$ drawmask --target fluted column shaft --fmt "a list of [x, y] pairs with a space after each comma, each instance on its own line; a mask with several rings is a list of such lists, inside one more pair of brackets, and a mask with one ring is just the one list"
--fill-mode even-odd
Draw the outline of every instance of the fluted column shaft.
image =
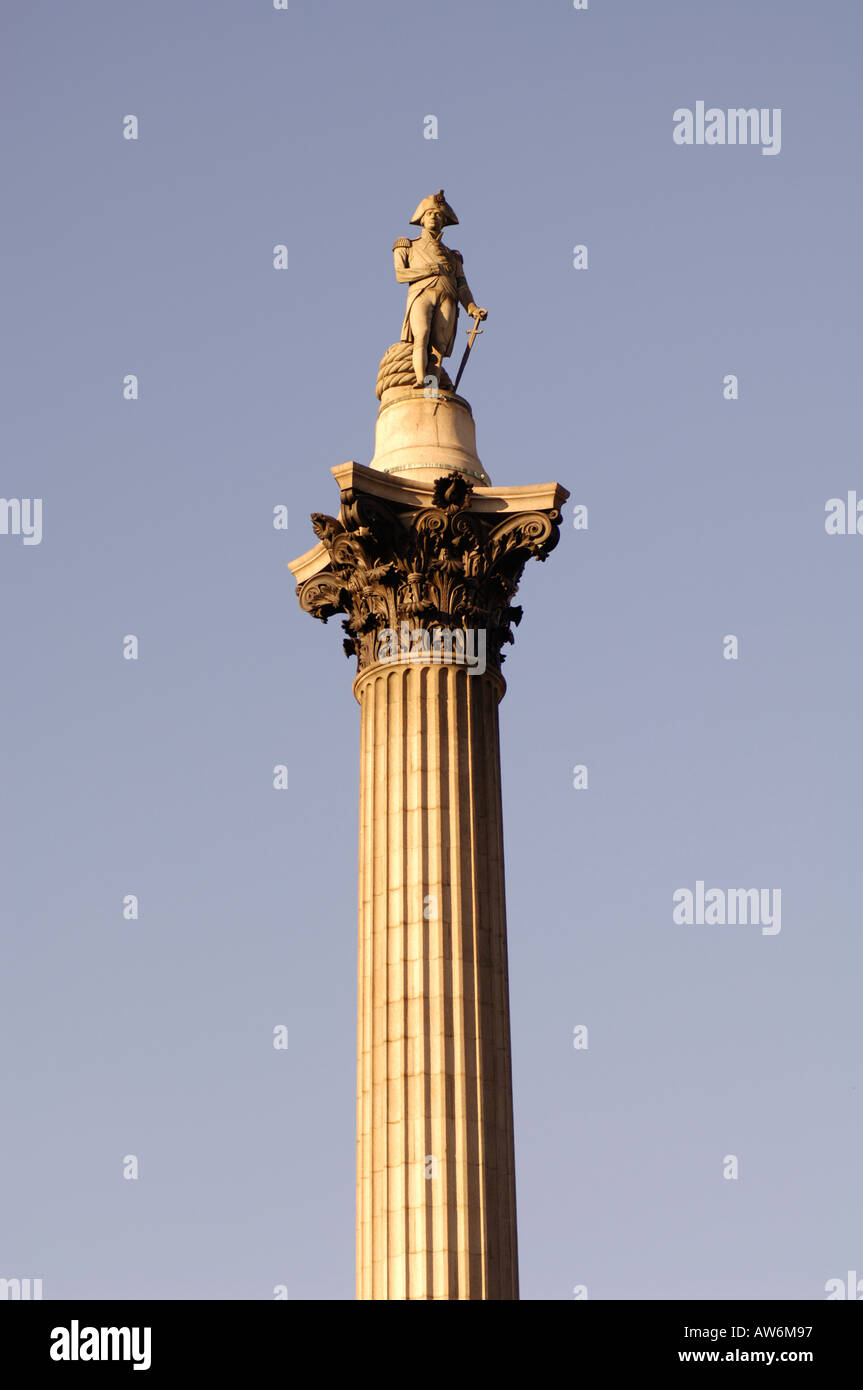
[[374, 664], [360, 672], [353, 687], [361, 706], [359, 908], [357, 1235], [357, 1297], [361, 1299], [516, 1299], [518, 1295], [514, 1159], [498, 709], [505, 683], [492, 671], [474, 675], [458, 664]]

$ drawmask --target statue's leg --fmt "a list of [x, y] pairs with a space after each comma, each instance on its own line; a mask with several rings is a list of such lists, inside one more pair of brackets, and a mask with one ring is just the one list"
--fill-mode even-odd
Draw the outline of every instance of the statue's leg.
[[430, 347], [434, 353], [438, 369], [442, 364], [443, 358], [451, 354], [458, 313], [458, 303], [453, 297], [446, 295], [436, 305], [430, 333]]
[[412, 364], [417, 386], [422, 387], [425, 383], [429, 340], [435, 305], [428, 294], [420, 294], [411, 308], [409, 321], [413, 342]]

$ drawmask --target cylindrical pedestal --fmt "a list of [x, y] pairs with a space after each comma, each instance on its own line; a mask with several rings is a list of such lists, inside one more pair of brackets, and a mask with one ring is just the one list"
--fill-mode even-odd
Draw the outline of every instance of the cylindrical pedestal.
[[474, 420], [468, 402], [448, 392], [442, 392], [437, 398], [425, 396], [422, 391], [400, 388], [384, 390], [376, 426], [375, 451], [370, 467], [411, 480], [428, 481], [454, 471], [463, 473], [475, 483], [487, 486], [490, 480], [477, 455]]
[[361, 1299], [518, 1299], [513, 1128], [498, 710], [505, 683], [491, 671], [475, 675], [456, 664], [376, 664], [362, 671], [353, 686], [361, 707], [359, 928], [357, 1240], [357, 1297]]

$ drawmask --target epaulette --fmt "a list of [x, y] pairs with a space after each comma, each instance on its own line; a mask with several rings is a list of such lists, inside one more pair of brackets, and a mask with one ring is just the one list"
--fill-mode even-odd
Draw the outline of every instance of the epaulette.
[[400, 249], [408, 249], [411, 245], [411, 241], [407, 238], [403, 237], [396, 240], [393, 246], [393, 251]]

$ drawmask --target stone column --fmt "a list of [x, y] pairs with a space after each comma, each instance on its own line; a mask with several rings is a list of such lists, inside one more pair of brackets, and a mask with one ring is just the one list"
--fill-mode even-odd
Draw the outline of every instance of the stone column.
[[491, 673], [473, 675], [460, 665], [375, 665], [360, 674], [354, 687], [361, 704], [357, 1244], [357, 1297], [381, 1299], [514, 1299], [518, 1298], [508, 987], [497, 705], [504, 683]]
[[[346, 653], [358, 660], [354, 691], [361, 708], [359, 887], [357, 1297], [361, 1299], [518, 1299], [518, 1280], [498, 706], [505, 687], [499, 668], [522, 611], [510, 604], [528, 557], [544, 559], [557, 542], [564, 489], [555, 484], [493, 488], [471, 449], [472, 422], [434, 417], [434, 401], [405, 400], [402, 440], [428, 434], [423, 458], [390, 452], [391, 472], [377, 453], [375, 469], [351, 463], [332, 470], [342, 490], [339, 517], [313, 516], [319, 544], [292, 564], [302, 608], [322, 620], [343, 613]], [[458, 397], [439, 408], [461, 410]]]

